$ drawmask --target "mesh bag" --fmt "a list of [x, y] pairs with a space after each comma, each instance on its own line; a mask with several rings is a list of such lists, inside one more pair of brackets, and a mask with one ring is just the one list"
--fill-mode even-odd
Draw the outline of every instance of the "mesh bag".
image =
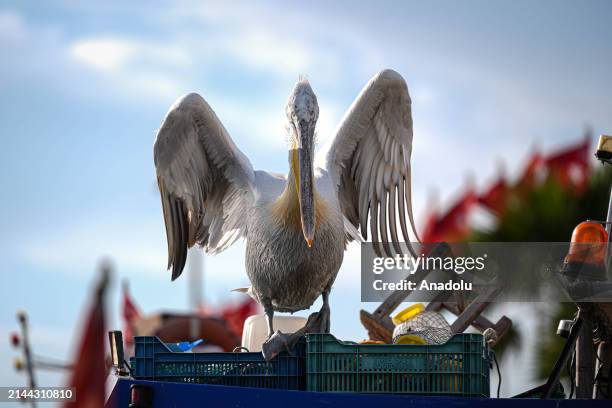
[[452, 336], [451, 328], [445, 318], [439, 313], [432, 311], [424, 311], [407, 320], [396, 325], [393, 334], [393, 343], [400, 343], [408, 339], [413, 343], [420, 344], [442, 344], [447, 342]]

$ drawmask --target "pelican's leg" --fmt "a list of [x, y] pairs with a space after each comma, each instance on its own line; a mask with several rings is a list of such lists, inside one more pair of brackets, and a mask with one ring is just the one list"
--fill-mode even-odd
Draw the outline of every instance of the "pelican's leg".
[[268, 325], [268, 338], [262, 345], [262, 353], [264, 358], [268, 361], [270, 361], [283, 351], [291, 351], [303, 335], [303, 332], [289, 333], [283, 333], [279, 331], [274, 332], [273, 323], [273, 317], [274, 313], [271, 303], [269, 307], [264, 307], [266, 317]]
[[263, 303], [266, 320], [268, 328], [268, 332], [267, 336], [268, 340], [274, 334], [273, 321], [274, 312], [272, 304], [273, 303], [269, 300], [264, 300]]
[[326, 289], [322, 295], [323, 300], [323, 304], [320, 311], [322, 322], [323, 320], [322, 327], [323, 333], [330, 333], [330, 316], [329, 297], [330, 289]]
[[262, 302], [268, 327], [268, 338], [262, 345], [262, 353], [265, 359], [269, 361], [283, 351], [291, 349], [300, 338], [289, 334], [285, 334], [278, 331], [274, 332], [273, 321], [274, 312], [271, 300], [265, 298]]
[[326, 289], [322, 294], [323, 305], [319, 311], [311, 314], [303, 330], [307, 333], [330, 333], [330, 318], [329, 295], [330, 289]]

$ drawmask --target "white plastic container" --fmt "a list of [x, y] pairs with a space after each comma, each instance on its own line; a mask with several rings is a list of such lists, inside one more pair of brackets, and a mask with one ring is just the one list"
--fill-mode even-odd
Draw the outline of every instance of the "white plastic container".
[[[244, 323], [242, 338], [242, 346], [252, 352], [259, 352], [262, 348], [262, 344], [267, 340], [267, 324], [265, 316], [264, 314], [249, 316]], [[274, 316], [273, 322], [274, 330], [283, 332], [284, 333], [292, 333], [302, 328], [306, 323], [307, 319], [299, 316]]]

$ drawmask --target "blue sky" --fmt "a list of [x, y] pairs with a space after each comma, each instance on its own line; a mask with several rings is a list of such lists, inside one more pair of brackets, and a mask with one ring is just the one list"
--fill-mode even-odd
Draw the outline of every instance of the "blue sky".
[[[547, 151], [578, 138], [588, 124], [595, 134], [612, 132], [612, 32], [609, 28], [612, 4], [605, 1], [574, 2], [404, 1], [378, 4], [343, 2], [265, 2], [225, 5], [202, 2], [131, 2], [107, 1], [97, 3], [4, 1], [0, 3], [0, 138], [0, 183], [3, 198], [0, 202], [0, 250], [6, 277], [0, 288], [0, 339], [16, 327], [14, 311], [21, 307], [31, 314], [37, 352], [68, 358], [74, 329], [99, 259], [110, 255], [116, 267], [116, 281], [129, 278], [136, 301], [147, 311], [186, 307], [186, 278], [173, 283], [164, 268], [166, 252], [162, 213], [154, 183], [152, 148], [155, 132], [168, 108], [179, 95], [192, 90], [204, 95], [255, 168], [284, 172], [287, 168], [283, 105], [298, 75], [307, 74], [320, 102], [319, 141], [327, 139], [362, 86], [381, 68], [394, 68], [406, 78], [412, 97], [414, 122], [413, 177], [417, 213], [423, 216], [428, 194], [434, 189], [444, 203], [460, 190], [469, 174], [480, 189], [495, 176], [500, 160], [513, 177], [531, 148]], [[332, 295], [334, 330], [340, 337], [357, 340], [365, 336], [358, 321], [359, 296], [357, 256], [348, 256]], [[242, 243], [217, 257], [206, 257], [206, 297], [212, 303], [231, 298], [228, 290], [245, 284]], [[23, 378], [12, 371], [10, 360], [15, 353], [0, 341], [0, 384], [21, 385]], [[114, 286], [110, 305], [116, 323], [118, 284]], [[525, 382], [516, 381], [504, 389], [521, 389]], [[58, 376], [45, 375], [43, 381], [58, 382]]]

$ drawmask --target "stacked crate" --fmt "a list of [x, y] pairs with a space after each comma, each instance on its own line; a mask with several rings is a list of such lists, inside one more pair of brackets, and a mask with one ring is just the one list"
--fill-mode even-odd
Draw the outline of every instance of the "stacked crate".
[[164, 381], [309, 391], [435, 395], [477, 397], [489, 397], [490, 352], [481, 334], [457, 334], [443, 345], [366, 345], [340, 341], [330, 334], [307, 334], [305, 342], [301, 342], [290, 352], [285, 352], [267, 362], [260, 353], [247, 352], [229, 353], [206, 353], [176, 352], [156, 337], [135, 337], [135, 356], [130, 359], [134, 378], [157, 381]]

